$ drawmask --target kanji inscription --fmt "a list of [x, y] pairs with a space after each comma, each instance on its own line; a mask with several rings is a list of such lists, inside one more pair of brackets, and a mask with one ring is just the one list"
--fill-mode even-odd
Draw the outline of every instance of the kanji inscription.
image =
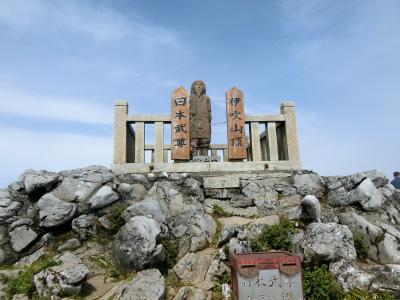
[[171, 103], [171, 160], [190, 160], [190, 151], [189, 128], [189, 108], [188, 93], [182, 86], [172, 92]]
[[242, 160], [247, 158], [246, 142], [245, 125], [245, 120], [243, 98], [243, 94], [238, 88], [232, 87], [226, 94], [226, 102], [227, 124], [228, 148], [228, 156], [229, 160]]

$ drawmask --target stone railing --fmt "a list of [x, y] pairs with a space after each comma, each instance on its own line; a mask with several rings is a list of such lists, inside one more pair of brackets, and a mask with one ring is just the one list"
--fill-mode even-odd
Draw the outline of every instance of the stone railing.
[[[301, 169], [297, 136], [295, 107], [293, 102], [285, 102], [281, 104], [281, 113], [276, 115], [245, 115], [245, 122], [249, 130], [249, 135], [247, 139], [247, 160], [241, 162], [228, 160], [228, 149], [227, 144], [211, 144], [210, 148], [211, 156], [220, 154], [222, 162], [201, 163], [185, 162], [174, 162], [170, 160], [171, 144], [164, 144], [164, 124], [171, 124], [171, 115], [142, 115], [128, 114], [128, 103], [124, 101], [115, 101], [114, 133], [114, 158], [112, 168], [116, 171], [129, 172], [169, 171], [184, 172], [197, 171], [202, 172], [214, 170], [219, 171], [265, 170], [284, 169]], [[145, 144], [145, 124], [154, 124], [154, 144]], [[145, 151], [151, 151], [151, 162], [145, 163]], [[265, 131], [259, 131], [265, 123]]]

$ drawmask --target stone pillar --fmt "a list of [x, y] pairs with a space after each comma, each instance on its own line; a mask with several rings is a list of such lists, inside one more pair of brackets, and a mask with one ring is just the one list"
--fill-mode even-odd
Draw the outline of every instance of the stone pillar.
[[114, 164], [119, 164], [126, 163], [127, 159], [127, 123], [128, 105], [128, 101], [117, 100], [116, 102], [115, 100], [114, 117]]
[[281, 114], [285, 114], [285, 125], [284, 144], [286, 144], [287, 154], [287, 159], [291, 161], [300, 161], [297, 134], [296, 116], [295, 111], [295, 106], [294, 102], [283, 102], [281, 105]]

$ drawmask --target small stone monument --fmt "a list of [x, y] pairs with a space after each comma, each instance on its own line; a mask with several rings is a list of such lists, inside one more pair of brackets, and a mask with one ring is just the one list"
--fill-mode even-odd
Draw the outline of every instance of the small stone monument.
[[190, 134], [191, 157], [196, 156], [208, 156], [208, 151], [210, 147], [211, 137], [211, 103], [210, 99], [206, 94], [206, 88], [204, 82], [200, 80], [197, 80], [192, 83], [191, 87], [191, 91], [189, 103], [189, 108], [190, 116], [189, 120], [190, 126]]

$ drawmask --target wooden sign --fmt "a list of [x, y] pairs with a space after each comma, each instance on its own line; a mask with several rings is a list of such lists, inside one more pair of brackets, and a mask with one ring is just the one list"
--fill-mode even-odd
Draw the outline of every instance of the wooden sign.
[[242, 160], [247, 158], [246, 144], [245, 123], [244, 107], [243, 98], [243, 93], [237, 88], [233, 86], [226, 94], [226, 102], [227, 124], [228, 148], [228, 160]]
[[171, 160], [190, 160], [190, 149], [189, 126], [189, 104], [188, 93], [183, 87], [179, 87], [172, 92], [171, 103]]

